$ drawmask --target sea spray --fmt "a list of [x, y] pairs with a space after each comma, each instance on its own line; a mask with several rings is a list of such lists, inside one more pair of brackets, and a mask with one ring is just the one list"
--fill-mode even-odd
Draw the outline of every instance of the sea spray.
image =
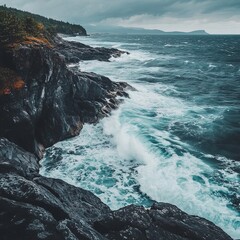
[[237, 80], [240, 76], [237, 52], [239, 53], [240, 39], [223, 39], [231, 48], [231, 56], [220, 51], [221, 42], [216, 35], [209, 41], [208, 36], [170, 36], [121, 36], [98, 35], [86, 38], [72, 38], [72, 40], [82, 40], [95, 46], [116, 46], [131, 53], [120, 58], [112, 58], [110, 63], [92, 61], [80, 62], [80, 70], [85, 71], [93, 71], [107, 76], [116, 81], [126, 81], [136, 88], [137, 92], [129, 92], [131, 99], [125, 99], [123, 104], [109, 118], [105, 118], [95, 125], [85, 125], [79, 137], [59, 143], [48, 150], [42, 163], [41, 174], [63, 179], [70, 183], [92, 191], [112, 208], [116, 209], [131, 203], [150, 206], [153, 200], [168, 202], [176, 205], [186, 212], [207, 218], [222, 228], [234, 238], [239, 237], [240, 233], [239, 198], [239, 180], [240, 164], [236, 161], [240, 155], [236, 147], [238, 140], [237, 134], [239, 130], [238, 119], [239, 106], [237, 98], [239, 91]]

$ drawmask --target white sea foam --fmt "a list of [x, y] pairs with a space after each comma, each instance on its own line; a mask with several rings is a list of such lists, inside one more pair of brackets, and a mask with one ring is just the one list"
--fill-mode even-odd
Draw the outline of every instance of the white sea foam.
[[213, 64], [209, 64], [209, 66], [207, 67], [212, 68], [216, 68], [217, 66]]
[[108, 47], [121, 49], [123, 45], [124, 46], [137, 46], [141, 45], [137, 43], [132, 43], [114, 42], [109, 41], [105, 42], [100, 42], [88, 36], [78, 36], [76, 37], [65, 37], [64, 39], [68, 41], [78, 41], [84, 44], [89, 45], [93, 47]]
[[187, 45], [185, 43], [183, 44], [165, 44], [164, 47], [181, 47]]
[[[175, 140], [168, 132], [164, 131], [155, 130], [153, 136], [158, 137], [158, 146], [151, 146], [147, 141], [141, 128], [136, 127], [136, 119], [121, 120], [121, 114], [123, 110], [120, 110], [111, 117], [104, 120], [103, 128], [105, 134], [112, 136], [112, 141], [118, 152], [118, 156], [126, 160], [135, 159], [139, 165], [136, 169], [137, 173], [136, 177], [137, 181], [140, 185], [140, 190], [145, 193], [153, 199], [158, 201], [169, 202], [178, 206], [190, 214], [196, 214], [211, 220], [223, 228], [230, 234], [236, 236], [240, 223], [240, 218], [237, 212], [228, 208], [229, 200], [217, 195], [217, 192], [229, 192], [227, 183], [224, 185], [218, 182], [214, 182], [208, 177], [220, 174], [219, 171], [213, 168], [200, 159], [195, 157], [191, 153], [186, 152], [181, 155], [177, 154], [175, 148], [186, 150], [188, 146], [182, 143], [176, 136]], [[153, 99], [160, 104], [160, 112], [169, 117], [174, 114], [174, 118], [180, 117], [187, 113], [188, 106], [184, 106], [184, 103], [170, 98], [157, 96], [151, 92], [151, 96], [147, 91], [139, 88], [139, 92], [131, 96], [135, 104], [130, 103], [129, 109], [144, 108], [150, 109], [154, 107]], [[226, 167], [223, 172], [225, 180], [229, 179], [232, 185], [235, 180], [237, 185], [238, 174], [234, 172], [228, 172]], [[149, 124], [148, 119], [136, 113], [135, 117], [141, 118], [141, 121], [146, 121], [146, 126], [140, 126], [146, 129]], [[232, 169], [233, 162], [229, 160], [225, 158], [224, 162], [230, 164]], [[165, 149], [165, 155], [159, 153], [161, 149]], [[239, 164], [235, 162], [234, 163], [239, 166]]]
[[[180, 118], [187, 114], [189, 106], [185, 103], [176, 99], [159, 95], [142, 86], [138, 86], [138, 92], [130, 92], [131, 98], [108, 118], [104, 119], [96, 126], [86, 125], [80, 136], [73, 139], [56, 145], [67, 152], [59, 166], [51, 171], [51, 177], [63, 178], [70, 183], [90, 190], [98, 194], [101, 199], [115, 209], [131, 203], [137, 203], [142, 204], [141, 197], [133, 188], [139, 184], [141, 191], [154, 200], [172, 203], [189, 213], [199, 215], [213, 221], [231, 235], [236, 236], [240, 222], [240, 219], [236, 212], [228, 208], [228, 200], [213, 194], [219, 191], [228, 192], [228, 186], [217, 184], [205, 175], [212, 176], [219, 174], [216, 170], [185, 150], [189, 147], [181, 142], [177, 137], [173, 137], [168, 131], [151, 129], [152, 117], [147, 117], [143, 110], [156, 111], [156, 119], [164, 117]], [[157, 138], [158, 144], [154, 146], [148, 142], [146, 135], [151, 135]], [[226, 178], [234, 179], [238, 176], [224, 172]], [[178, 155], [175, 151], [180, 150], [184, 154]], [[73, 155], [68, 153], [74, 151]], [[225, 159], [221, 161], [230, 162]], [[81, 151], [77, 152], [80, 146]], [[41, 172], [44, 174], [44, 167]], [[163, 155], [162, 150], [166, 151]]]
[[228, 192], [228, 189], [224, 186], [219, 186], [218, 183], [213, 183], [205, 176], [206, 174], [211, 175], [215, 174], [214, 170], [206, 164], [190, 154], [187, 153], [182, 156], [178, 156], [177, 154], [172, 154], [171, 157], [164, 158], [159, 156], [158, 165], [156, 162], [148, 161], [145, 166], [141, 166], [137, 169], [138, 173], [138, 180], [141, 186], [141, 190], [153, 199], [158, 201], [169, 202], [176, 205], [190, 214], [196, 214], [211, 220], [231, 234], [236, 236], [240, 222], [240, 219], [238, 215], [235, 211], [228, 208], [229, 201], [221, 197], [215, 196], [214, 193], [219, 191]]
[[169, 44], [165, 44], [164, 47], [173, 47], [175, 45]]
[[[230, 201], [224, 195], [231, 194], [230, 189], [239, 185], [239, 174], [233, 170], [240, 167], [238, 163], [219, 156], [205, 155], [201, 153], [195, 154], [195, 150], [172, 132], [173, 128], [180, 125], [188, 131], [195, 127], [196, 134], [211, 131], [209, 127], [211, 122], [220, 119], [225, 111], [225, 107], [215, 107], [214, 114], [206, 114], [208, 106], [198, 106], [175, 97], [171, 97], [171, 93], [177, 93], [177, 89], [172, 86], [158, 82], [153, 84], [139, 81], [139, 78], [150, 77], [147, 75], [163, 70], [158, 66], [149, 67], [148, 63], [157, 59], [162, 62], [171, 60], [171, 56], [165, 58], [160, 55], [156, 56], [145, 51], [135, 50], [129, 55], [122, 55], [119, 59], [112, 58], [110, 63], [91, 61], [79, 63], [82, 71], [93, 71], [107, 76], [118, 81], [126, 81], [133, 85], [138, 91], [130, 92], [130, 99], [126, 99], [124, 104], [109, 117], [104, 119], [97, 125], [85, 125], [79, 137], [59, 143], [54, 147], [62, 149], [61, 159], [51, 167], [47, 164], [57, 153], [56, 149], [49, 150], [50, 156], [42, 161], [41, 174], [62, 179], [70, 183], [92, 191], [113, 209], [121, 207], [131, 203], [149, 205], [150, 198], [154, 200], [168, 202], [176, 205], [186, 212], [204, 217], [212, 221], [221, 227], [233, 237], [238, 238], [240, 234], [240, 217], [238, 213], [229, 207]], [[211, 159], [218, 162], [223, 168], [217, 168], [211, 165]], [[94, 39], [86, 38], [85, 43], [94, 42]], [[118, 43], [108, 42], [104, 45], [112, 45]], [[95, 44], [103, 45], [96, 40]], [[209, 161], [204, 161], [200, 158], [205, 158]]]
[[91, 45], [89, 46], [96, 47], [113, 47], [115, 44], [115, 46], [119, 46], [119, 47], [123, 44], [119, 42], [105, 42], [101, 43], [98, 41], [94, 40], [94, 39], [87, 36], [78, 36], [76, 37], [68, 37], [64, 38], [65, 40], [70, 41], [78, 41], [84, 44]]
[[[91, 72], [91, 71], [108, 76], [111, 79], [115, 81], [129, 81], [136, 80], [140, 75], [145, 76], [149, 73], [154, 73], [166, 70], [162, 67], [155, 67], [155, 66], [143, 68], [139, 68], [138, 65], [143, 65], [153, 60], [154, 60], [154, 55], [141, 51], [135, 50], [137, 51], [132, 51], [130, 55], [124, 54], [119, 58], [112, 57], [110, 62], [100, 62], [95, 60], [91, 61], [87, 61], [81, 62], [79, 64], [81, 71], [86, 71]], [[116, 72], [116, 68], [117, 70], [117, 75]]]

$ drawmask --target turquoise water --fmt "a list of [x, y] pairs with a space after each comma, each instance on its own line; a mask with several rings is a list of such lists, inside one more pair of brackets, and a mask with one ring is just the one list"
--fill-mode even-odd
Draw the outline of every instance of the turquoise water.
[[92, 71], [109, 77], [115, 81], [127, 81], [139, 91], [129, 92], [131, 99], [125, 99], [123, 104], [107, 118], [95, 125], [85, 125], [80, 135], [70, 140], [60, 142], [48, 150], [42, 162], [41, 174], [62, 179], [70, 183], [92, 191], [114, 210], [131, 203], [144, 205], [148, 208], [154, 200], [172, 203], [189, 213], [198, 215], [209, 219], [222, 228], [234, 238], [239, 238], [240, 234], [240, 146], [240, 91], [239, 87], [240, 75], [240, 37], [234, 36], [138, 36], [104, 35], [94, 35], [90, 37], [82, 37], [70, 38], [94, 46], [114, 47], [129, 51], [130, 55], [124, 55], [108, 63], [95, 61], [80, 62], [79, 66], [82, 71]]

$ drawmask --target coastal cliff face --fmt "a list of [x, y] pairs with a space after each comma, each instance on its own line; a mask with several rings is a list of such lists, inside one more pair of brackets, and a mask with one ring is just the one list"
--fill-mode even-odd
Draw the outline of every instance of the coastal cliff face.
[[[55, 48], [39, 45], [23, 45], [13, 48], [1, 50], [1, 66], [11, 68], [25, 83], [25, 87], [19, 90], [14, 90], [9, 94], [4, 94], [0, 96], [0, 136], [5, 137], [22, 147], [26, 150], [35, 154], [41, 158], [44, 147], [48, 147], [61, 140], [78, 135], [84, 122], [92, 123], [109, 114], [110, 110], [116, 108], [120, 101], [115, 98], [118, 96], [127, 96], [123, 89], [128, 85], [124, 83], [114, 83], [107, 78], [93, 73], [87, 73], [71, 70], [66, 65], [65, 57], [57, 52], [61, 50], [64, 51], [63, 40], [62, 47]], [[102, 57], [108, 58], [112, 55], [106, 50]], [[90, 48], [80, 48], [81, 52], [87, 52]], [[71, 54], [72, 58], [77, 59], [78, 56]], [[117, 52], [118, 50], [111, 50]]]
[[116, 108], [121, 101], [116, 96], [128, 97], [126, 90], [131, 88], [127, 83], [116, 83], [105, 77], [92, 73], [80, 72], [74, 68], [67, 67], [66, 63], [77, 62], [82, 59], [89, 59], [108, 60], [112, 55], [117, 56], [123, 53], [115, 49], [93, 48], [77, 43], [70, 43], [58, 38], [54, 47], [38, 44], [27, 44], [0, 50], [0, 67], [11, 69], [26, 84], [19, 89], [6, 89], [0, 97], [0, 235], [2, 240], [25, 239], [50, 239], [54, 240], [69, 239], [145, 239], [184, 240], [188, 239], [217, 240], [227, 240], [231, 238], [219, 228], [212, 223], [199, 217], [189, 215], [172, 205], [164, 203], [156, 203], [149, 209], [132, 205], [119, 210], [113, 211], [90, 192], [70, 185], [63, 181], [40, 176], [38, 162], [42, 155], [45, 147], [48, 147], [61, 140], [78, 135], [84, 123], [94, 123], [104, 116], [108, 116], [111, 110]]

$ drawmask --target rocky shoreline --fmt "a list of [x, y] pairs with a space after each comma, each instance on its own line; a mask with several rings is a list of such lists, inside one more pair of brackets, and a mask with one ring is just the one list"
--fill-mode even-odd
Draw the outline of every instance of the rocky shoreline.
[[149, 209], [132, 205], [113, 211], [91, 192], [70, 185], [61, 180], [47, 178], [39, 175], [39, 160], [43, 155], [44, 149], [61, 140], [78, 135], [82, 128], [84, 123], [95, 123], [100, 119], [109, 115], [112, 109], [116, 109], [121, 102], [118, 96], [128, 97], [126, 90], [133, 89], [126, 83], [113, 82], [106, 77], [91, 73], [81, 72], [68, 67], [68, 63], [76, 63], [82, 60], [93, 60], [108, 61], [111, 56], [119, 56], [124, 53], [116, 49], [94, 48], [80, 43], [68, 42], [56, 36], [54, 46], [50, 47], [43, 44], [22, 44], [15, 48], [0, 49], [0, 66], [11, 68], [25, 83], [25, 87], [0, 96], [0, 228], [0, 235], [3, 240], [22, 239], [26, 240], [41, 239], [119, 239], [184, 240], [189, 239], [198, 240], [227, 240], [231, 238], [218, 227], [212, 223], [202, 218], [186, 214], [175, 206], [164, 203], [156, 203]]
[[[0, 62], [1, 66], [13, 69], [16, 73], [25, 83], [25, 87], [20, 90], [13, 91], [9, 94], [0, 96], [0, 136], [6, 138], [41, 158], [44, 148], [48, 147], [61, 140], [78, 135], [84, 123], [91, 123], [96, 122], [101, 118], [108, 115], [111, 110], [116, 108], [120, 102], [116, 97], [119, 96], [128, 96], [124, 89], [131, 88], [128, 84], [113, 82], [106, 77], [91, 73], [80, 72], [75, 69], [69, 69], [67, 66], [71, 59], [79, 61], [84, 54], [95, 59], [94, 51], [98, 52], [96, 58], [98, 61], [101, 50], [103, 59], [108, 59], [114, 54], [119, 56], [122, 52], [115, 49], [95, 49], [76, 43], [67, 42], [59, 38], [55, 38], [55, 47], [50, 47], [43, 45], [21, 45], [15, 48], [4, 49], [0, 50]], [[68, 51], [72, 43], [72, 51]], [[66, 52], [66, 56], [62, 54]]]

